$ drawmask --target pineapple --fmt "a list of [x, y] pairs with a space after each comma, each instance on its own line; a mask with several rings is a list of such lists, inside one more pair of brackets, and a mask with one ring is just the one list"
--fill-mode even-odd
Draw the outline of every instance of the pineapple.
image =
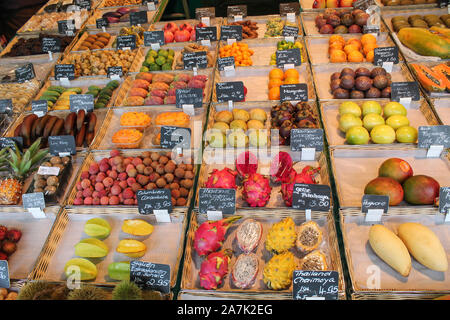
[[267, 287], [273, 290], [280, 290], [288, 288], [291, 284], [293, 275], [296, 265], [293, 253], [289, 251], [273, 256], [265, 266], [263, 272], [263, 280]]
[[48, 151], [46, 150], [39, 150], [40, 143], [41, 139], [39, 138], [34, 142], [26, 152], [22, 153], [16, 145], [14, 151], [10, 148], [5, 148], [0, 151], [0, 171], [9, 171], [10, 176], [4, 179], [0, 180], [0, 205], [17, 205], [21, 199], [24, 180], [27, 178], [31, 171], [35, 169], [37, 164], [47, 155]]
[[273, 224], [268, 233], [266, 240], [266, 248], [268, 251], [272, 251], [276, 253], [282, 253], [288, 250], [293, 247], [296, 241], [296, 237], [295, 224], [291, 217], [287, 217], [281, 221]]

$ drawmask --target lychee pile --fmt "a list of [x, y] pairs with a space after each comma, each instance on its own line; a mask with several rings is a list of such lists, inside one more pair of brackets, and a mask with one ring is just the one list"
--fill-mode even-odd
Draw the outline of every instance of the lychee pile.
[[21, 230], [15, 229], [9, 229], [5, 226], [0, 225], [0, 260], [8, 260], [9, 257], [15, 252], [17, 248], [17, 244], [21, 238], [22, 234]]
[[119, 151], [113, 149], [110, 153], [110, 158], [104, 158], [98, 162], [91, 163], [88, 170], [81, 173], [80, 181], [76, 183], [77, 193], [74, 201], [74, 205], [137, 205], [136, 191], [140, 190], [163, 189], [170, 189], [172, 197], [172, 206], [186, 206], [189, 192], [193, 185], [194, 173], [192, 164], [178, 163], [172, 159], [172, 152], [143, 152], [141, 156], [133, 157], [126, 157], [121, 155]]

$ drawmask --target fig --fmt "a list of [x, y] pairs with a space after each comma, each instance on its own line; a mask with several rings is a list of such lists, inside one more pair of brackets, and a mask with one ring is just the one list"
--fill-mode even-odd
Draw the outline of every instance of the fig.
[[349, 75], [353, 77], [353, 79], [356, 75], [353, 69], [349, 68], [343, 68], [340, 74], [341, 76], [341, 78], [347, 75]]
[[355, 24], [351, 25], [348, 29], [348, 32], [351, 33], [362, 33], [362, 31], [361, 27]]
[[372, 87], [366, 92], [365, 93], [365, 97], [368, 98], [380, 98], [381, 96], [381, 91], [378, 89], [374, 87]]
[[334, 91], [333, 92], [333, 97], [336, 99], [348, 99], [349, 97], [349, 92], [348, 90], [341, 88], [339, 88]]
[[355, 76], [358, 77], [363, 76], [370, 77], [371, 75], [371, 71], [369, 69], [362, 67], [360, 67], [355, 70]]
[[363, 76], [359, 77], [357, 77], [355, 81], [355, 87], [357, 90], [366, 91], [370, 89], [372, 85], [372, 81], [369, 77]]
[[350, 93], [350, 98], [353, 99], [364, 99], [364, 92], [362, 91], [356, 90], [352, 90]]
[[332, 34], [334, 33], [334, 29], [331, 25], [327, 24], [326, 24], [320, 28], [319, 33], [322, 34]]
[[374, 78], [379, 75], [385, 75], [387, 74], [384, 68], [380, 67], [375, 67], [377, 68], [372, 69], [371, 74], [371, 78]]
[[340, 87], [344, 89], [348, 89], [348, 90], [353, 88], [355, 84], [355, 79], [353, 76], [349, 75], [345, 75], [339, 80], [341, 80]]
[[381, 90], [382, 90], [388, 86], [389, 79], [385, 76], [383, 75], [379, 75], [374, 78], [373, 79], [373, 86]]

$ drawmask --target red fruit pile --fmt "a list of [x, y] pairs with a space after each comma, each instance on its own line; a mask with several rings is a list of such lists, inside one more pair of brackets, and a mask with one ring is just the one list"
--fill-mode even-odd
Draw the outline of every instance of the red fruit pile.
[[8, 260], [9, 256], [10, 256], [15, 252], [17, 248], [17, 244], [21, 238], [22, 234], [21, 230], [15, 229], [9, 229], [8, 231], [8, 228], [4, 226], [0, 226], [0, 260]]
[[77, 192], [73, 205], [137, 205], [136, 192], [139, 190], [162, 189], [170, 189], [172, 197], [172, 206], [186, 206], [189, 192], [193, 185], [194, 174], [193, 169], [193, 165], [181, 163], [177, 164], [171, 157], [171, 152], [143, 152], [141, 156], [133, 157], [123, 157], [118, 150], [112, 150], [109, 158], [104, 158], [100, 161], [91, 163], [88, 170], [81, 173], [80, 180], [76, 183]]
[[193, 27], [188, 23], [184, 23], [178, 26], [173, 22], [168, 22], [163, 28], [164, 33], [165, 43], [180, 42], [195, 41], [196, 34], [195, 30], [198, 28], [207, 27], [204, 23], [199, 23]]

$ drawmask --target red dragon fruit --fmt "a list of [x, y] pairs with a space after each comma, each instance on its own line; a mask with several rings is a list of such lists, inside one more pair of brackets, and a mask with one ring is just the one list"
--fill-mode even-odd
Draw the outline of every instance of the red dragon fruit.
[[256, 156], [252, 153], [249, 151], [245, 151], [247, 152], [240, 153], [236, 159], [236, 169], [239, 175], [243, 178], [251, 174], [253, 174], [257, 172], [258, 164], [258, 160]]
[[201, 267], [199, 274], [200, 278], [200, 286], [205, 289], [210, 290], [215, 290], [221, 284], [224, 277], [228, 274], [228, 270], [232, 254], [232, 250], [223, 250], [225, 251], [216, 252], [209, 254], [206, 259], [202, 262]]
[[310, 166], [303, 167], [302, 173], [296, 173], [295, 177], [289, 182], [282, 184], [281, 189], [283, 199], [285, 202], [286, 206], [291, 207], [292, 205], [293, 192], [294, 184], [298, 183], [307, 184], [317, 184], [315, 179], [315, 175], [320, 171], [320, 167], [314, 168]]
[[231, 188], [235, 189], [237, 188], [236, 184], [235, 177], [237, 173], [229, 168], [225, 168], [221, 170], [214, 169], [208, 179], [206, 183], [206, 188]]
[[296, 173], [293, 167], [293, 162], [291, 156], [286, 152], [280, 151], [274, 158], [271, 163], [270, 172], [271, 177], [274, 179], [274, 182], [279, 182], [286, 183], [292, 180]]
[[225, 239], [225, 235], [228, 228], [232, 223], [240, 219], [242, 217], [233, 215], [227, 218], [217, 221], [207, 221], [201, 224], [195, 233], [194, 240], [194, 247], [199, 256], [207, 255], [220, 249]]
[[262, 175], [257, 173], [252, 173], [244, 180], [243, 185], [243, 193], [242, 191], [243, 199], [252, 207], [264, 207], [270, 199], [271, 189], [269, 182], [269, 180]]

